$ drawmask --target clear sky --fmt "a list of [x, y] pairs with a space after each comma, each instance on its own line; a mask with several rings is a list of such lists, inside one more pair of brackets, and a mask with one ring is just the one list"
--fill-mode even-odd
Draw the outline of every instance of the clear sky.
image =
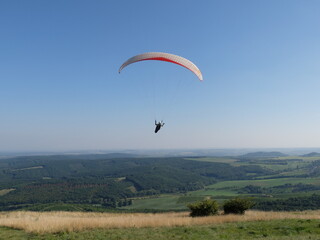
[[[163, 0], [159, 1], [143, 0], [53, 0], [0, 0], [0, 151], [31, 151], [115, 149], [201, 148], [320, 147], [320, 13], [320, 1], [316, 0], [198, 0]], [[118, 74], [118, 69], [123, 62], [134, 55], [151, 51], [168, 52], [188, 58], [202, 70], [204, 81], [200, 82], [191, 72], [177, 65], [155, 61], [142, 62], [131, 65]], [[165, 121], [166, 125], [156, 135], [154, 131], [154, 119]]]

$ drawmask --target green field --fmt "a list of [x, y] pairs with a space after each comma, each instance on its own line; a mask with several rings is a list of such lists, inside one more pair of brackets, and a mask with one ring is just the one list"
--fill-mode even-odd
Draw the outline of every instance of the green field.
[[[269, 158], [276, 161], [280, 164], [274, 163], [276, 164], [267, 164], [259, 163], [258, 159], [257, 163], [249, 163], [245, 161], [239, 161], [239, 159], [230, 157], [213, 157], [191, 158], [186, 159], [188, 160], [198, 161], [205, 162], [215, 162], [226, 163], [230, 164], [234, 166], [242, 166], [246, 165], [255, 164], [274, 170], [293, 170], [293, 169], [306, 167], [307, 165], [313, 161], [315, 161], [320, 160], [320, 158], [318, 157], [309, 157], [293, 156], [289, 156], [287, 157], [283, 157]], [[280, 163], [286, 162], [288, 163], [284, 165]]]
[[[198, 161], [207, 161], [218, 162], [224, 159], [231, 165], [243, 166], [256, 165], [272, 170], [275, 174], [257, 177], [255, 179], [231, 181], [221, 181], [215, 184], [210, 185], [201, 190], [190, 192], [191, 195], [206, 196], [210, 196], [214, 198], [227, 198], [237, 196], [249, 196], [245, 194], [239, 194], [239, 190], [249, 185], [258, 186], [264, 188], [271, 188], [287, 184], [300, 184], [320, 186], [320, 180], [319, 176], [313, 176], [307, 177], [311, 171], [310, 164], [314, 161], [319, 160], [319, 157], [308, 157], [291, 156], [287, 157], [280, 157], [267, 159], [257, 159], [244, 161], [227, 158], [199, 158]], [[284, 191], [283, 194], [279, 193], [272, 195], [281, 198], [308, 195], [315, 193], [319, 193], [320, 191], [298, 192], [292, 192], [292, 194]], [[259, 197], [259, 194], [254, 194], [253, 197]], [[260, 197], [265, 197], [265, 194], [261, 194]], [[266, 164], [269, 160], [270, 162]]]
[[[172, 210], [176, 210], [187, 209], [186, 204], [194, 202], [203, 199], [206, 197], [210, 197], [215, 199], [222, 203], [224, 200], [239, 196], [242, 197], [269, 198], [273, 196], [262, 194], [239, 194], [238, 190], [246, 186], [250, 185], [271, 188], [269, 187], [274, 187], [287, 184], [309, 184], [313, 185], [318, 186], [320, 185], [320, 178], [276, 178], [272, 179], [245, 180], [229, 181], [224, 181], [204, 187], [206, 189], [190, 192], [186, 194], [176, 195], [178, 194], [172, 195], [167, 194], [165, 195], [161, 195], [157, 197], [140, 199], [134, 199], [133, 204], [129, 207], [125, 207], [128, 209], [143, 209]], [[311, 192], [290, 193], [286, 192], [274, 194], [273, 197], [284, 198], [310, 195], [315, 193], [319, 193], [320, 191], [309, 191]], [[184, 197], [184, 201], [180, 200]]]
[[184, 158], [187, 160], [197, 161], [206, 162], [217, 162], [224, 163], [235, 164], [236, 166], [237, 159], [224, 157], [202, 157], [200, 158]]
[[79, 232], [63, 232], [52, 234], [33, 234], [18, 230], [5, 227], [0, 227], [0, 240], [12, 239], [19, 240], [67, 240], [98, 240], [102, 239], [115, 240], [138, 240], [142, 239], [165, 240], [171, 239], [202, 240], [219, 240], [221, 239], [236, 240], [263, 239], [268, 240], [318, 240], [320, 233], [320, 220], [275, 220], [271, 221], [261, 221], [251, 222], [231, 223], [211, 225], [183, 227], [167, 227], [147, 228], [105, 229], [87, 230]]
[[175, 210], [186, 209], [186, 208], [185, 204], [180, 204], [178, 203], [179, 195], [160, 195], [162, 196], [149, 198], [135, 199], [133, 200], [133, 204], [130, 206], [122, 208], [125, 209], [138, 209], [136, 210], [145, 209], [168, 210]]
[[[140, 202], [138, 200], [134, 201], [132, 208], [138, 207], [139, 208], [143, 206], [157, 209], [166, 206], [165, 202], [168, 201], [171, 209], [177, 209], [186, 208], [186, 204], [192, 202], [193, 197], [198, 197], [198, 199], [202, 199], [206, 197], [210, 197], [217, 200], [221, 203], [225, 200], [236, 197], [252, 197], [255, 199], [263, 199], [267, 198], [272, 199], [278, 198], [303, 197], [320, 193], [320, 189], [315, 190], [299, 189], [299, 191], [290, 190], [290, 185], [307, 185], [319, 187], [320, 185], [320, 179], [319, 175], [309, 175], [312, 170], [311, 164], [315, 161], [319, 161], [319, 157], [287, 156], [289, 157], [260, 158], [246, 159], [242, 159], [230, 157], [212, 157], [190, 158], [186, 160], [203, 162], [226, 163], [234, 167], [257, 166], [270, 170], [273, 174], [262, 176], [257, 176], [252, 179], [244, 180], [223, 181], [207, 186], [203, 189], [195, 191], [190, 191], [186, 194], [180, 196], [180, 198], [184, 197], [186, 199], [183, 206], [181, 200], [179, 203], [177, 195], [173, 197], [167, 195], [163, 196], [159, 196], [158, 200], [150, 200], [150, 202], [146, 199]], [[274, 188], [272, 193], [241, 193], [241, 190], [247, 186], [256, 186], [268, 190]]]
[[295, 184], [300, 183], [309, 184], [320, 185], [320, 178], [274, 178], [272, 179], [251, 180], [248, 180], [227, 181], [220, 182], [212, 185], [207, 186], [207, 189], [212, 189], [216, 190], [226, 188], [238, 188], [243, 187], [247, 185], [252, 185], [266, 187], [272, 187], [276, 186], [290, 183], [291, 184]]

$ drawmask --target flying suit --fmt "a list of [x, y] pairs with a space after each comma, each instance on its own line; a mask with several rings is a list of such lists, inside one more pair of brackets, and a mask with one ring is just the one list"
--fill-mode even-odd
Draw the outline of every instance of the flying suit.
[[156, 128], [155, 129], [155, 133], [157, 133], [161, 128], [162, 127], [163, 127], [165, 123], [164, 123], [161, 121], [157, 123], [157, 121], [155, 121]]

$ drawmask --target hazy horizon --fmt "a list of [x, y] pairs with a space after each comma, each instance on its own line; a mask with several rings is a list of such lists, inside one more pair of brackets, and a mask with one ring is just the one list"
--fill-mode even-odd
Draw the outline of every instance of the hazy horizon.
[[280, 152], [288, 155], [295, 156], [302, 155], [314, 152], [320, 153], [320, 148], [223, 148], [219, 149], [210, 148], [206, 149], [118, 149], [100, 150], [84, 150], [44, 151], [0, 151], [0, 157], [28, 156], [55, 155], [70, 155], [103, 154], [129, 154], [154, 157], [161, 156], [209, 156], [207, 157], [214, 156], [218, 157], [221, 156], [238, 156], [243, 155], [248, 153], [261, 152]]

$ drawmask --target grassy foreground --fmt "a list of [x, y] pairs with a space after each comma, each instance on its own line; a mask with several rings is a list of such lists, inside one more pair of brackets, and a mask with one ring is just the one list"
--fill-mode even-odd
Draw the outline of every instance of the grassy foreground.
[[11, 239], [46, 240], [51, 240], [55, 239], [62, 240], [98, 240], [102, 239], [115, 240], [136, 240], [145, 239], [166, 240], [171, 239], [206, 240], [225, 239], [234, 240], [238, 239], [242, 240], [251, 239], [280, 240], [318, 240], [320, 235], [320, 220], [301, 220], [291, 219], [289, 220], [277, 220], [263, 221], [245, 222], [218, 224], [199, 226], [167, 227], [145, 228], [133, 228], [111, 229], [97, 229], [74, 232], [44, 233], [45, 234], [28, 233], [22, 230], [18, 230], [5, 227], [0, 227], [0, 240]]
[[0, 239], [28, 239], [32, 240], [63, 239], [91, 240], [96, 239], [120, 240], [157, 239], [161, 240], [170, 239], [209, 239], [279, 239], [295, 239], [299, 240], [310, 239], [320, 239], [320, 211], [290, 212], [268, 212], [248, 211], [245, 215], [241, 216], [237, 215], [226, 215], [198, 218], [191, 218], [185, 213], [140, 214], [83, 213], [57, 212], [50, 213], [28, 212], [6, 212], [0, 213]]

